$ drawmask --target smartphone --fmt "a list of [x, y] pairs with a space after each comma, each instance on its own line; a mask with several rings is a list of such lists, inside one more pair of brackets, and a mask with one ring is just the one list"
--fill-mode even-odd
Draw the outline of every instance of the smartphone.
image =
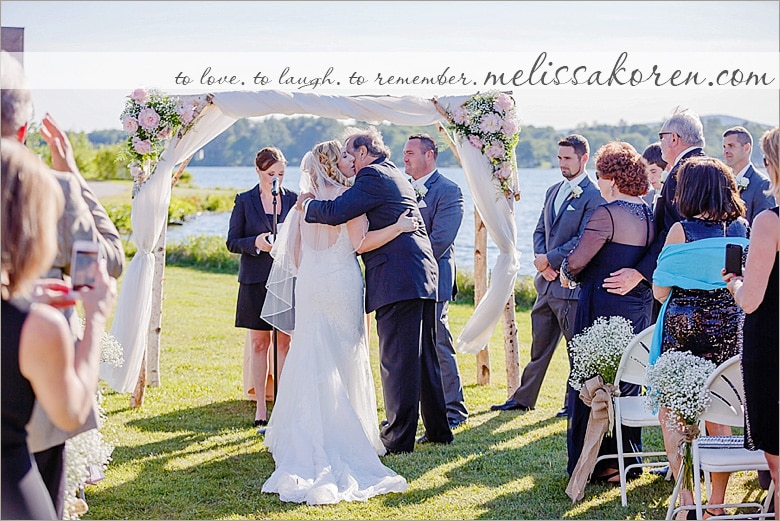
[[72, 255], [70, 272], [71, 278], [71, 284], [74, 290], [78, 290], [84, 287], [93, 288], [100, 258], [100, 250], [97, 242], [79, 240], [74, 242], [72, 250]]
[[730, 244], [726, 244], [725, 265], [725, 269], [727, 273], [731, 273], [742, 276], [742, 261], [743, 249], [741, 245], [728, 243]]

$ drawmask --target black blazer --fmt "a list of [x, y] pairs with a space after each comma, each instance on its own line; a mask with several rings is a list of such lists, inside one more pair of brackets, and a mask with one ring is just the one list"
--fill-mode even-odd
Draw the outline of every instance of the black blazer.
[[[403, 233], [383, 246], [362, 254], [366, 281], [366, 311], [370, 312], [388, 304], [411, 299], [437, 299], [438, 268], [426, 230], [421, 227], [413, 233]], [[365, 213], [369, 222], [369, 230], [381, 229], [395, 223], [401, 214], [412, 209], [412, 215], [422, 220], [412, 185], [393, 163], [386, 159], [378, 159], [362, 169], [356, 175], [354, 185], [332, 201], [312, 200], [307, 206], [306, 221], [334, 225], [342, 224]]]
[[[228, 234], [226, 242], [227, 249], [231, 252], [241, 254], [238, 276], [238, 283], [266, 283], [273, 263], [273, 259], [268, 252], [256, 253], [254, 242], [257, 235], [267, 232], [271, 232], [273, 224], [264, 211], [260, 197], [259, 185], [255, 185], [252, 189], [236, 195], [234, 207], [230, 219]], [[280, 193], [281, 208], [278, 222], [283, 222], [291, 208], [295, 206], [298, 194], [281, 186]]]

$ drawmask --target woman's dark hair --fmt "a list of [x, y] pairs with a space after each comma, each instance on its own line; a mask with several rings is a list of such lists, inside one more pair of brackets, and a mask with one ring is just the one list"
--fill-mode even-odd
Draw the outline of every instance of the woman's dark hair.
[[255, 164], [258, 169], [262, 171], [265, 171], [275, 163], [280, 162], [286, 165], [287, 163], [286, 159], [281, 151], [275, 147], [265, 147], [258, 152], [255, 159]]
[[597, 152], [595, 162], [598, 177], [615, 181], [615, 185], [621, 193], [631, 196], [641, 196], [647, 194], [649, 189], [649, 183], [642, 160], [642, 156], [627, 142], [611, 142], [602, 146]]
[[680, 215], [689, 219], [701, 214], [705, 214], [707, 220], [724, 220], [729, 221], [745, 215], [745, 207], [738, 192], [734, 176], [729, 167], [718, 159], [706, 157], [694, 157], [685, 161], [681, 166], [678, 173], [678, 184], [676, 189], [675, 200]]

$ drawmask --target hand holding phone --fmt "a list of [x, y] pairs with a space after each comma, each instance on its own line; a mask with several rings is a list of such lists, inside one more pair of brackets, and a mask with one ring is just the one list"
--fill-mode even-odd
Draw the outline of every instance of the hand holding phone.
[[100, 256], [99, 244], [95, 242], [79, 240], [74, 242], [72, 251], [71, 268], [70, 266], [71, 284], [73, 289], [77, 291], [84, 287], [90, 288], [94, 287]]
[[726, 273], [732, 273], [739, 276], [742, 276], [742, 261], [743, 249], [741, 245], [728, 243], [730, 244], [726, 244], [725, 267]]

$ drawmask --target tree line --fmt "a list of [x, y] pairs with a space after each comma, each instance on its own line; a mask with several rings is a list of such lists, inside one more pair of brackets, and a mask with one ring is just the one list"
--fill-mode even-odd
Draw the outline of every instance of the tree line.
[[[190, 162], [190, 166], [253, 166], [256, 152], [264, 146], [276, 146], [283, 151], [290, 165], [298, 165], [305, 153], [318, 142], [340, 138], [345, 128], [355, 124], [337, 120], [308, 116], [270, 117], [256, 119], [241, 119], [204, 147]], [[568, 133], [580, 133], [590, 141], [592, 158], [600, 146], [614, 140], [628, 141], [641, 153], [646, 146], [657, 141], [661, 122], [645, 124], [628, 124], [622, 121], [615, 125], [597, 124], [581, 124], [572, 129], [557, 130], [550, 126], [522, 126], [516, 151], [518, 168], [549, 168], [557, 166], [557, 141]], [[128, 161], [124, 153], [125, 133], [121, 130], [108, 129], [84, 133], [68, 133], [75, 150], [77, 162], [85, 176], [90, 179], [129, 179], [130, 175], [126, 165]], [[423, 127], [382, 124], [377, 126], [392, 152], [391, 156], [400, 166], [403, 147], [409, 135], [422, 132], [430, 134], [439, 144], [439, 167], [457, 167], [458, 163], [449, 147], [448, 140], [433, 126]], [[768, 126], [727, 116], [703, 116], [706, 142], [705, 152], [712, 157], [721, 158], [722, 133], [731, 126], [742, 125], [754, 136], [753, 163], [761, 166], [761, 154], [757, 141]], [[48, 159], [48, 148], [34, 128], [27, 141], [44, 159]]]

